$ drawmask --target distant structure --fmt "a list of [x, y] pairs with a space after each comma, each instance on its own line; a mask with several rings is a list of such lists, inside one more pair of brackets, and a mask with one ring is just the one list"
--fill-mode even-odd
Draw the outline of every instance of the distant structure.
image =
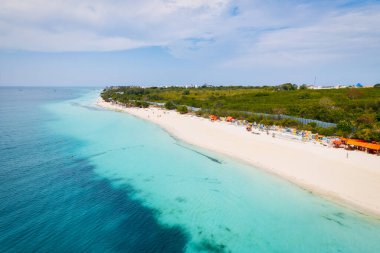
[[354, 86], [357, 88], [363, 88], [363, 85], [360, 83], [358, 83]]
[[347, 88], [349, 87], [346, 85], [338, 85], [334, 87], [338, 88], [336, 89]]
[[365, 87], [361, 84], [359, 83], [353, 86], [344, 85], [328, 86], [320, 86], [310, 85], [306, 87], [309, 89], [313, 89], [317, 90], [324, 89], [338, 89], [351, 88], [349, 87], [354, 88], [363, 88]]

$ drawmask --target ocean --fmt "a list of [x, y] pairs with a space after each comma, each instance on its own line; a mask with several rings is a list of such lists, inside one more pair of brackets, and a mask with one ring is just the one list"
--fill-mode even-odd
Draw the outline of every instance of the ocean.
[[0, 92], [0, 252], [236, 252], [240, 253], [249, 252], [325, 252], [380, 252], [380, 221], [326, 200], [262, 170], [182, 142], [174, 138], [158, 126], [124, 113], [103, 110], [94, 104], [101, 90], [86, 88], [49, 88], [1, 87]]

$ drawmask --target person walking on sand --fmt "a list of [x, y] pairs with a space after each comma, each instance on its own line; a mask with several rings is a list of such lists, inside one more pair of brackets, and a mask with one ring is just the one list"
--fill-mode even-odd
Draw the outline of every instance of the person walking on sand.
[[348, 151], [346, 154], [346, 158], [348, 159]]

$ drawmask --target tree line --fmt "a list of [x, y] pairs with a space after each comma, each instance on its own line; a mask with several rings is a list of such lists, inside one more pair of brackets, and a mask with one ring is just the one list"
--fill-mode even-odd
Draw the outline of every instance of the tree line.
[[[113, 100], [128, 106], [148, 107], [150, 102], [164, 103], [167, 109], [176, 109], [182, 113], [187, 113], [187, 106], [201, 109], [196, 113], [200, 116], [206, 116], [210, 114], [221, 116], [232, 116], [238, 119], [243, 119], [268, 125], [273, 124], [307, 130], [326, 135], [335, 135], [372, 141], [380, 141], [380, 85], [376, 85], [372, 88], [355, 88], [312, 90], [289, 83], [276, 86], [265, 86], [261, 87], [247, 86], [204, 86], [187, 88], [183, 87], [152, 87], [146, 88], [130, 86], [104, 88], [101, 96], [107, 101]], [[327, 122], [335, 123], [336, 127], [325, 128], [319, 127], [314, 123], [304, 124], [294, 120], [256, 115], [252, 113], [264, 113], [276, 115], [286, 115], [317, 120]]]

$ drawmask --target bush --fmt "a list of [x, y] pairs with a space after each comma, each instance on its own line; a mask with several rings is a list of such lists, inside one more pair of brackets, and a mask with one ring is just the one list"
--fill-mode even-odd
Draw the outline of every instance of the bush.
[[202, 116], [206, 114], [206, 113], [201, 110], [199, 110], [194, 113], [198, 116]]
[[319, 105], [324, 108], [331, 109], [334, 107], [334, 102], [328, 97], [322, 97], [319, 101]]
[[337, 129], [343, 131], [341, 132], [349, 133], [353, 130], [353, 126], [349, 121], [343, 120], [341, 121], [339, 121], [337, 125]]
[[144, 101], [145, 102], [141, 102], [141, 107], [144, 108], [148, 108], [149, 106], [149, 104], [148, 103]]
[[276, 123], [277, 125], [289, 127], [297, 127], [301, 124], [298, 121], [290, 119], [280, 119], [282, 120], [277, 120]]
[[356, 132], [354, 135], [355, 138], [362, 139], [366, 141], [371, 141], [375, 139], [379, 138], [379, 133], [371, 129], [365, 128]]
[[271, 119], [267, 118], [263, 118], [260, 122], [262, 124], [267, 125], [265, 126], [273, 125], [274, 121]]
[[335, 127], [321, 128], [323, 127], [319, 128], [318, 129], [318, 133], [321, 133], [319, 134], [330, 136], [335, 135], [336, 132], [336, 128]]
[[300, 99], [307, 99], [311, 98], [311, 94], [309, 93], [302, 93], [297, 97]]
[[254, 95], [256, 97], [263, 97], [271, 95], [267, 92], [259, 92]]
[[276, 87], [280, 90], [290, 91], [291, 90], [297, 90], [298, 86], [296, 84], [286, 83], [278, 86]]
[[136, 107], [143, 108], [148, 108], [149, 106], [149, 104], [147, 102], [143, 101], [136, 101], [132, 104]]
[[184, 114], [188, 113], [188, 109], [187, 106], [181, 105], [182, 106], [177, 106], [177, 110], [180, 114]]
[[171, 101], [169, 101], [165, 103], [164, 106], [165, 108], [169, 110], [173, 110], [176, 109], [176, 105]]

